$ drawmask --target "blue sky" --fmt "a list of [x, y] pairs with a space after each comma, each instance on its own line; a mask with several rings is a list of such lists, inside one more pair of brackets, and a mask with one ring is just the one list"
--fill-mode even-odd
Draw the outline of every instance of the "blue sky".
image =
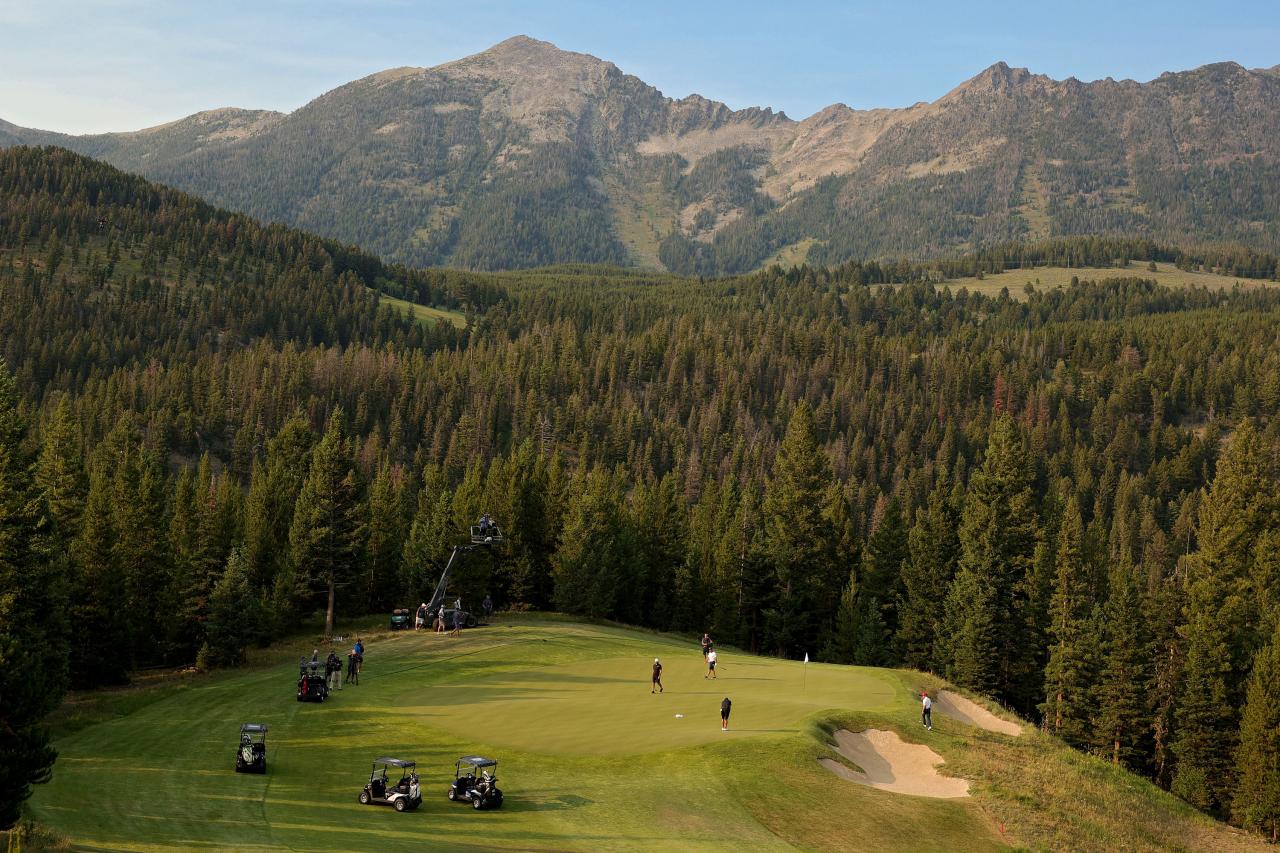
[[698, 0], [611, 3], [558, 0], [444, 2], [440, 0], [287, 0], [172, 2], [133, 0], [0, 0], [0, 118], [22, 125], [74, 132], [137, 129], [221, 105], [291, 110], [339, 84], [385, 68], [403, 65], [429, 66], [474, 53], [512, 35], [525, 34], [609, 60], [674, 97], [698, 93], [734, 106], [771, 106], [799, 119], [835, 101], [859, 108], [904, 105], [937, 97], [998, 59], [1056, 77], [1150, 79], [1160, 73], [1230, 59], [1252, 68], [1280, 65], [1280, 0], [1169, 2], [919, 2], [774, 2]]

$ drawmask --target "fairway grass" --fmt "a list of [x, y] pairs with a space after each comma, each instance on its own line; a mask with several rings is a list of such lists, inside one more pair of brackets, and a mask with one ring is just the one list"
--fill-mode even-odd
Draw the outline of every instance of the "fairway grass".
[[[1082, 840], [1074, 849], [1244, 848], [1253, 840], [1214, 824], [1155, 788], [1033, 731], [1015, 739], [936, 717], [934, 733], [919, 726], [915, 691], [942, 683], [917, 673], [781, 661], [721, 649], [721, 678], [707, 681], [697, 644], [689, 639], [612, 626], [582, 625], [551, 617], [521, 616], [451, 637], [428, 632], [369, 637], [363, 680], [316, 706], [294, 701], [296, 665], [289, 662], [189, 679], [155, 692], [151, 702], [111, 702], [120, 713], [67, 731], [56, 743], [60, 753], [53, 782], [36, 790], [31, 816], [86, 850], [272, 850], [483, 849], [552, 850], [985, 850], [1003, 846], [1060, 847], [1064, 832]], [[830, 736], [838, 728], [894, 730], [907, 742], [925, 744], [946, 759], [941, 772], [972, 780], [970, 799], [940, 800], [883, 792], [835, 778], [816, 759], [835, 756]], [[425, 801], [417, 812], [402, 814], [356, 802], [373, 758], [386, 755], [418, 760]], [[444, 798], [456, 757], [472, 752], [497, 757], [500, 783], [507, 795], [502, 810], [480, 813]], [[269, 724], [267, 776], [233, 773], [237, 729], [243, 721]], [[663, 660], [665, 693], [650, 694], [649, 669], [655, 655]], [[734, 700], [730, 733], [720, 733], [718, 708], [725, 694]]]

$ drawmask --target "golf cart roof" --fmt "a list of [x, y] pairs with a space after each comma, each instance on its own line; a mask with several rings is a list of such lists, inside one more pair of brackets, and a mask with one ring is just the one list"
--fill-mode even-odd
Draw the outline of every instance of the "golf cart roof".
[[477, 756], [465, 756], [458, 759], [458, 764], [467, 764], [474, 765], [478, 767], [495, 766], [498, 762], [495, 760]]
[[383, 765], [404, 768], [416, 766], [416, 762], [413, 761], [387, 757], [374, 759], [374, 765]]
[[265, 733], [268, 731], [268, 727], [263, 724], [251, 723], [244, 723], [241, 727], [241, 733]]

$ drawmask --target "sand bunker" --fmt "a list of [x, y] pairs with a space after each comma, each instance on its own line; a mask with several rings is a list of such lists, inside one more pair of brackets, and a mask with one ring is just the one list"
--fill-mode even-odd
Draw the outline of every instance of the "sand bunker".
[[933, 704], [934, 711], [966, 724], [990, 731], [1015, 736], [1020, 735], [1022, 730], [1020, 725], [1000, 718], [973, 701], [958, 694], [943, 690], [938, 695]]
[[837, 751], [865, 771], [860, 773], [833, 759], [818, 759], [823, 766], [844, 779], [875, 788], [899, 793], [938, 798], [956, 798], [969, 796], [969, 781], [940, 775], [935, 768], [944, 762], [941, 756], [925, 746], [904, 742], [895, 732], [871, 729], [862, 732], [838, 731], [835, 735]]

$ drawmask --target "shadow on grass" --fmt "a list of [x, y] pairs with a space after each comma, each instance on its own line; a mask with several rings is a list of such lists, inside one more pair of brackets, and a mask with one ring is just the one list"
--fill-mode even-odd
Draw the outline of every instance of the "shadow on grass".
[[530, 812], [559, 811], [593, 805], [595, 801], [575, 794], [545, 794], [526, 792], [521, 792], [518, 796], [505, 799], [502, 806], [503, 811], [516, 812]]

